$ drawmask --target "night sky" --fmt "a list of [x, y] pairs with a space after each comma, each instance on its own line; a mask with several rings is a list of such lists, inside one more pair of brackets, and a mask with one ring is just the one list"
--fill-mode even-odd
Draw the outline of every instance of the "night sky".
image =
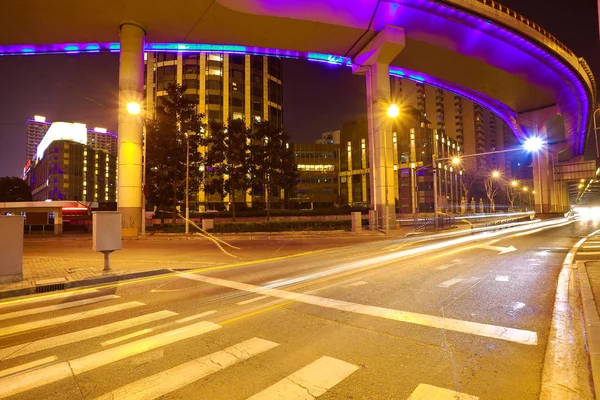
[[[2, 83], [2, 95], [0, 99], [0, 176], [10, 175], [21, 176], [23, 167], [25, 147], [24, 122], [35, 114], [46, 116], [50, 121], [69, 121], [86, 123], [89, 127], [100, 126], [116, 132], [117, 120], [118, 54], [102, 54], [84, 55], [54, 55], [11, 57], [0, 57], [0, 79]], [[352, 75], [349, 68], [309, 62], [301, 60], [284, 60], [284, 126], [295, 142], [310, 142], [320, 137], [320, 133], [341, 128], [342, 122], [366, 115], [366, 107], [364, 78]], [[598, 37], [598, 16], [596, 0], [574, 0], [567, 3], [542, 0], [503, 0], [501, 3], [531, 19], [552, 33], [577, 55], [586, 59], [594, 72], [596, 79], [600, 81], [600, 49]]]

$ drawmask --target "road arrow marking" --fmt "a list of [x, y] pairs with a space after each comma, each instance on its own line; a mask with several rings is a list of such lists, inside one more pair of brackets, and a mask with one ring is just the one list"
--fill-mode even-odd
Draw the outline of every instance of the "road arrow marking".
[[497, 246], [487, 245], [483, 244], [485, 245], [476, 246], [476, 247], [490, 250], [497, 251], [501, 254], [512, 252], [518, 250], [513, 246], [505, 247]]

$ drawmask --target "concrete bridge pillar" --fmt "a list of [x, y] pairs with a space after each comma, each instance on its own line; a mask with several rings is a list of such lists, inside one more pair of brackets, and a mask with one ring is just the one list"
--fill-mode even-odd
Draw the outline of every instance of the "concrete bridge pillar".
[[118, 209], [122, 214], [122, 230], [123, 236], [135, 236], [139, 233], [141, 226], [142, 190], [142, 132], [143, 120], [140, 115], [134, 115], [129, 112], [127, 105], [131, 103], [143, 104], [144, 94], [144, 56], [145, 30], [140, 24], [132, 21], [126, 21], [121, 24], [120, 33], [119, 99], [118, 122], [118, 188], [117, 199]]
[[392, 61], [404, 48], [404, 29], [387, 25], [353, 60], [353, 73], [366, 75], [367, 93], [368, 136], [370, 153], [369, 157], [371, 204], [377, 215], [377, 227], [385, 231], [395, 226], [395, 205], [394, 180], [397, 179], [393, 167], [392, 127], [393, 121], [386, 112], [391, 104], [391, 94], [389, 74], [389, 65]]

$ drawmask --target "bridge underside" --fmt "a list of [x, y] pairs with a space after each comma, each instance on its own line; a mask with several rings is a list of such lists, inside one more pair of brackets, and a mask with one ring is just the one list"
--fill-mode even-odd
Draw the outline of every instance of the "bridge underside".
[[[179, 0], [149, 4], [144, 0], [107, 0], [100, 2], [27, 0], [5, 4], [0, 15], [0, 54], [28, 54], [42, 48], [35, 45], [63, 44], [57, 47], [65, 52], [84, 50], [97, 51], [107, 42], [111, 50], [121, 49], [119, 135], [119, 197], [130, 204], [120, 206], [130, 210], [131, 218], [123, 218], [133, 227], [139, 226], [141, 199], [140, 165], [141, 161], [141, 122], [123, 114], [125, 102], [143, 94], [142, 54], [145, 40], [154, 43], [172, 43], [162, 47], [170, 51], [186, 50], [184, 43], [227, 44], [235, 51], [262, 52], [287, 56], [302, 56], [310, 52], [335, 55], [334, 62], [355, 64], [362, 58], [370, 58], [369, 47], [386, 26], [402, 28], [404, 49], [383, 63], [376, 61], [377, 76], [381, 76], [382, 66], [398, 75], [440, 86], [479, 102], [498, 114], [521, 139], [534, 130], [521, 127], [519, 113], [534, 119], [535, 133], [547, 134], [547, 110], [554, 110], [550, 117], [560, 114], [563, 127], [558, 139], [566, 145], [561, 151], [566, 158], [582, 153], [591, 108], [594, 102], [593, 84], [574, 55], [513, 17], [474, 0], [449, 0], [442, 4], [434, 1], [402, 0], [348, 2], [344, 0], [307, 0], [300, 2], [284, 2], [273, 0]], [[373, 100], [388, 101], [381, 78], [371, 82]], [[381, 131], [382, 148], [386, 148], [386, 133]], [[389, 171], [381, 171], [379, 185]], [[375, 129], [380, 123], [372, 116]], [[383, 198], [387, 189], [383, 188], [379, 198]]]

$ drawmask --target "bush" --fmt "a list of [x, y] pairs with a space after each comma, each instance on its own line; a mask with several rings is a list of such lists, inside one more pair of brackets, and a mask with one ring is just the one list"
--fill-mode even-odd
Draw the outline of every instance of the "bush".
[[[283, 221], [255, 222], [225, 223], [215, 224], [215, 228], [209, 232], [216, 233], [233, 233], [256, 232], [274, 232], [297, 231], [315, 231], [338, 230], [346, 230], [351, 228], [351, 221], [347, 220], [337, 221], [322, 221]], [[165, 233], [183, 233], [185, 230], [185, 224], [166, 224], [162, 225], [157, 225], [149, 227], [151, 231]], [[198, 231], [190, 224], [190, 232]]]

